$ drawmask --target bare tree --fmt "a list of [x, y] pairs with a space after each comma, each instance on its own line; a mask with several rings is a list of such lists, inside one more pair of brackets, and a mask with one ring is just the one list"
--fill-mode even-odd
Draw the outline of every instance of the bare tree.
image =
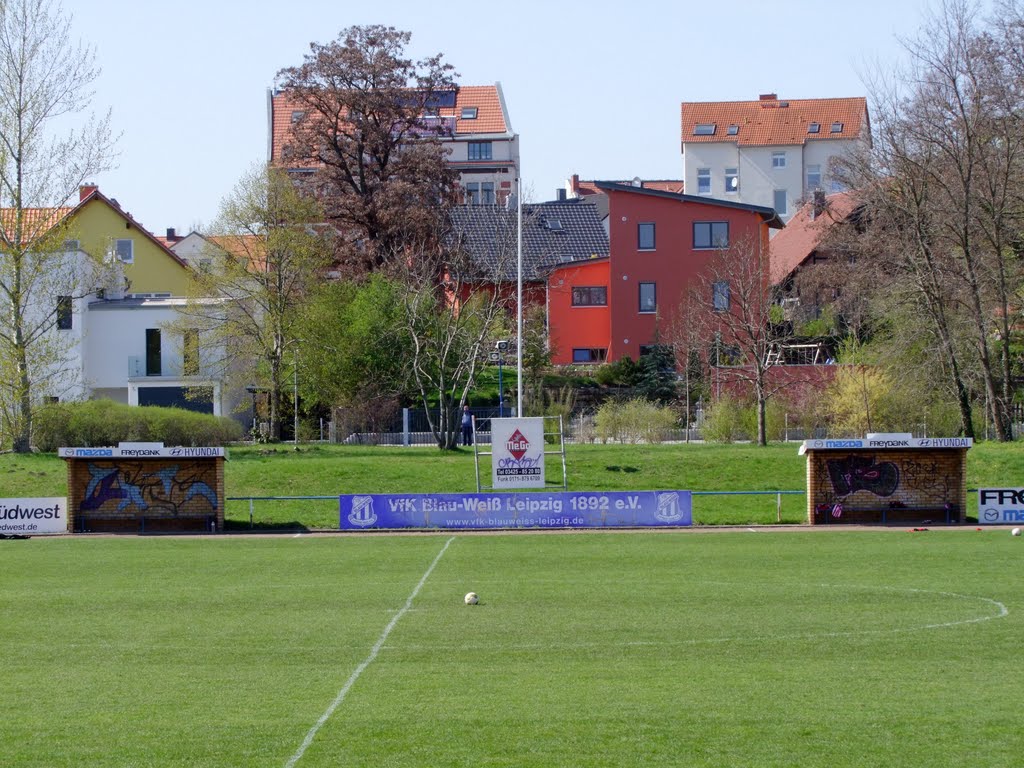
[[293, 141], [283, 149], [282, 165], [303, 171], [295, 176], [321, 201], [326, 218], [347, 235], [341, 261], [355, 272], [379, 267], [437, 232], [446, 204], [454, 199], [457, 176], [449, 165], [441, 137], [453, 131], [450, 121], [437, 117], [437, 107], [455, 95], [454, 70], [438, 55], [414, 62], [404, 54], [412, 35], [387, 26], [351, 26], [329, 44], [313, 43], [303, 65], [282, 69], [278, 75], [285, 93], [294, 106]]
[[243, 177], [225, 200], [209, 235], [211, 267], [195, 274], [191, 297], [175, 326], [184, 334], [195, 333], [196, 345], [207, 365], [215, 368], [229, 383], [254, 385], [268, 392], [271, 437], [280, 439], [282, 396], [303, 342], [297, 332], [304, 303], [330, 263], [329, 250], [323, 235], [307, 223], [320, 218], [316, 202], [300, 194], [283, 171], [270, 167], [258, 167]]
[[[511, 304], [506, 278], [515, 252], [499, 247], [490, 260], [470, 251], [461, 232], [448, 219], [443, 232], [429, 237], [430, 246], [417, 251], [415, 257], [405, 259], [400, 269], [394, 270], [405, 287], [405, 330], [412, 347], [410, 364], [412, 375], [432, 431], [440, 449], [448, 450], [456, 448], [462, 406], [466, 403], [479, 369], [484, 363]], [[494, 241], [499, 244], [504, 241], [497, 232]]]
[[[0, 205], [3, 215], [0, 230], [0, 346], [0, 403], [17, 452], [30, 450], [33, 409], [47, 378], [59, 371], [65, 350], [51, 332], [56, 322], [60, 297], [72, 298], [92, 288], [79, 283], [88, 276], [64, 245], [69, 233], [61, 209], [89, 177], [105, 169], [111, 161], [113, 145], [109, 115], [98, 118], [85, 114], [92, 97], [91, 86], [98, 75], [93, 48], [74, 43], [70, 16], [65, 16], [60, 5], [46, 0], [11, 0], [0, 4]], [[76, 127], [59, 134], [59, 130], [74, 115]]]
[[[1012, 439], [1007, 407], [1010, 400], [1010, 318], [1020, 280], [1018, 248], [1022, 222], [1021, 175], [1024, 145], [1021, 123], [1024, 91], [1018, 46], [1023, 41], [1018, 3], [1005, 2], [987, 29], [965, 0], [945, 0], [915, 39], [904, 42], [911, 63], [876, 93], [874, 152], [855, 159], [849, 179], [863, 197], [874, 230], [890, 238], [887, 252], [936, 333], [941, 356], [960, 409], [963, 433], [972, 435], [970, 392], [963, 371], [976, 366], [998, 440]], [[962, 347], [954, 332], [965, 327], [972, 342], [969, 361], [960, 358]]]
[[714, 375], [730, 382], [740, 382], [753, 391], [757, 413], [757, 444], [767, 445], [766, 408], [768, 400], [793, 379], [774, 381], [769, 377], [769, 369], [780, 362], [779, 349], [786, 340], [785, 330], [771, 323], [772, 292], [769, 283], [769, 255], [767, 243], [754, 239], [743, 239], [723, 247], [697, 280], [687, 302], [692, 319], [698, 330], [697, 335], [704, 343], [709, 367], [714, 367]]

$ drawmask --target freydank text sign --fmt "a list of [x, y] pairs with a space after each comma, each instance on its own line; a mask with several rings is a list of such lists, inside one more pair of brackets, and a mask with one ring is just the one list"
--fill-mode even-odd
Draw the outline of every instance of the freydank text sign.
[[30, 498], [0, 499], [0, 534], [36, 535], [43, 534], [66, 533], [68, 529], [67, 508], [67, 500], [63, 497], [46, 497], [44, 498]]
[[600, 493], [580, 492], [459, 494], [410, 494], [340, 495], [340, 528], [344, 530], [407, 528], [483, 529], [492, 528], [557, 528], [687, 526], [692, 524], [691, 492], [687, 491], [662, 490]]
[[496, 490], [523, 488], [545, 488], [544, 445], [544, 421], [542, 417], [493, 419], [491, 423], [492, 447], [492, 487]]
[[1024, 488], [999, 488], [979, 489], [978, 523], [983, 524], [1004, 524], [1024, 522]]

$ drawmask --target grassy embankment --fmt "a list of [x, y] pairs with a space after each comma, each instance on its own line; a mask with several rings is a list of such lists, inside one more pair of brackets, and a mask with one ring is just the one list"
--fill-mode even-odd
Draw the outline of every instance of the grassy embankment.
[[[289, 446], [240, 446], [230, 448], [225, 472], [228, 497], [334, 496], [343, 493], [388, 493], [411, 492], [442, 493], [471, 492], [476, 489], [473, 453], [466, 451], [441, 453], [432, 448], [390, 448], [308, 445], [296, 452]], [[593, 491], [675, 489], [698, 491], [802, 491], [805, 487], [805, 460], [797, 454], [797, 443], [767, 446], [702, 444], [680, 445], [584, 445], [567, 447], [568, 489]], [[0, 497], [58, 496], [67, 494], [64, 462], [50, 454], [21, 456], [9, 454], [0, 457]], [[1002, 444], [988, 442], [978, 444], [968, 452], [968, 488], [1024, 485], [1024, 443]], [[776, 495], [701, 497], [694, 498], [694, 517], [697, 524], [767, 524], [777, 522]], [[252, 518], [258, 526], [281, 528], [337, 528], [337, 503], [331, 499], [312, 501], [254, 501]], [[805, 520], [805, 498], [801, 495], [782, 496], [782, 523], [799, 523]], [[250, 507], [247, 501], [229, 501], [227, 513], [233, 527], [248, 528]], [[548, 479], [560, 478], [559, 457], [548, 456]], [[488, 485], [489, 457], [481, 457], [482, 482]], [[976, 498], [968, 494], [968, 515], [976, 514]]]

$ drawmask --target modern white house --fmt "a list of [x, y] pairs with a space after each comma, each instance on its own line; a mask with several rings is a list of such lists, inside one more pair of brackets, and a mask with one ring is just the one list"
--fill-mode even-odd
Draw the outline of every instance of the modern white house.
[[681, 106], [681, 140], [685, 194], [703, 196], [774, 208], [784, 222], [817, 190], [829, 193], [843, 191], [843, 186], [833, 173], [833, 161], [861, 144], [870, 144], [870, 125], [866, 99], [862, 97], [785, 100], [770, 92], [753, 101], [706, 102], [683, 102]]
[[38, 398], [55, 400], [107, 398], [130, 405], [173, 405], [220, 415], [228, 413], [226, 395], [217, 364], [190, 333], [177, 330], [191, 272], [189, 265], [138, 223], [116, 200], [106, 197], [93, 185], [82, 187], [78, 205], [40, 211], [39, 216], [62, 233], [64, 250], [46, 257], [47, 271], [34, 282], [30, 319], [35, 327], [46, 330], [31, 348], [29, 365]]

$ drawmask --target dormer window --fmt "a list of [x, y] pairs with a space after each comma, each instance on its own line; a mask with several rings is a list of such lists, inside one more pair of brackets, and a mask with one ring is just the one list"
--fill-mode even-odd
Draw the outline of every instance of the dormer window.
[[808, 124], [807, 134], [818, 134], [820, 131], [820, 123], [816, 122], [812, 122]]
[[696, 124], [693, 131], [693, 135], [700, 136], [714, 135], [716, 132], [716, 124]]
[[727, 129], [727, 135], [733, 136], [738, 135], [739, 129], [739, 125], [735, 124], [730, 124]]
[[831, 128], [831, 133], [841, 133], [844, 128], [844, 123], [836, 121], [832, 123]]
[[461, 119], [468, 120], [477, 119], [478, 113], [478, 107], [463, 107], [461, 110]]

